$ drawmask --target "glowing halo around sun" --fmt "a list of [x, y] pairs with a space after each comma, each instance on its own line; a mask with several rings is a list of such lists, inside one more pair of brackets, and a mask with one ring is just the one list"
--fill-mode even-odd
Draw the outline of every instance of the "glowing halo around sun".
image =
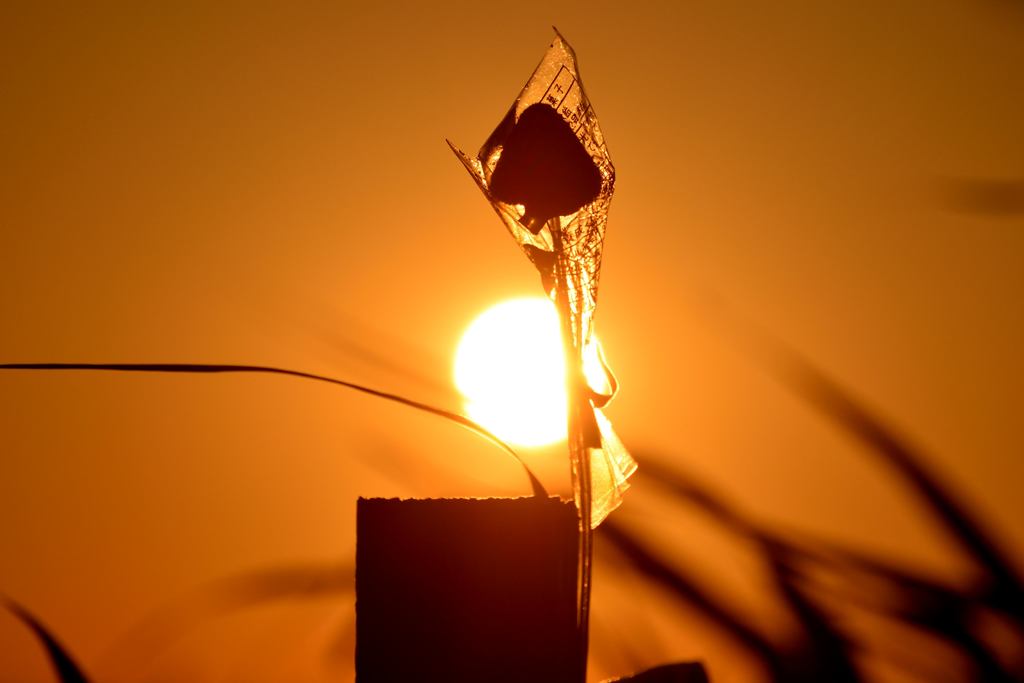
[[[470, 417], [510, 444], [536, 448], [566, 439], [566, 402], [564, 363], [557, 312], [552, 302], [543, 296], [508, 300], [494, 305], [483, 312], [466, 329], [457, 347], [454, 366], [455, 385], [466, 399], [465, 409]], [[593, 371], [602, 372], [594, 353], [594, 363], [588, 362], [586, 369], [588, 377]]]

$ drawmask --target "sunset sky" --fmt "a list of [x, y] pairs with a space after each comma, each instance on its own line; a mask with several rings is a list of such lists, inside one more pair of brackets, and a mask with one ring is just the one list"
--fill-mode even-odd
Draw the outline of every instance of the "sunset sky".
[[[770, 526], [854, 546], [950, 582], [964, 578], [963, 562], [891, 473], [788, 387], [773, 357], [787, 348], [821, 368], [927, 454], [927, 463], [1024, 563], [1024, 425], [1021, 394], [1024, 375], [1024, 4], [1014, 0], [695, 2], [351, 3], [114, 3], [0, 8], [0, 312], [0, 362], [253, 363], [324, 373], [458, 410], [451, 365], [460, 334], [481, 311], [505, 299], [542, 293], [538, 278], [444, 142], [475, 152], [504, 114], [558, 29], [574, 48], [617, 171], [595, 327], [623, 388], [607, 412], [643, 469], [645, 457], [684, 470]], [[144, 663], [129, 655], [141, 620], [206, 583], [252, 569], [352, 562], [357, 496], [498, 496], [530, 493], [517, 463], [473, 434], [433, 417], [336, 388], [280, 377], [0, 373], [0, 589], [41, 616], [100, 681], [348, 681], [352, 596], [270, 605], [208, 620]], [[755, 680], [752, 668], [687, 611], [666, 609], [652, 590], [611, 566], [596, 568], [593, 679], [629, 672], [624, 650], [638, 651], [643, 664], [703, 658], [715, 681]], [[641, 473], [618, 515], [770, 628], [772, 611], [753, 560], [689, 510], [650, 496]], [[52, 681], [42, 653], [21, 624], [0, 613], [0, 681]], [[552, 492], [569, 492], [565, 453], [555, 447], [525, 453]]]

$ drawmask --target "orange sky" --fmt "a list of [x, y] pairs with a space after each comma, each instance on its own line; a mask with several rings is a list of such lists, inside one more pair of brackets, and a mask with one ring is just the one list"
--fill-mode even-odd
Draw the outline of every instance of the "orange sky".
[[[1024, 216], [1019, 203], [986, 213], [971, 201], [971, 179], [1024, 183], [1024, 5], [1008, 0], [909, 0], [905, 2], [621, 3], [383, 3], [235, 6], [0, 9], [0, 148], [5, 162], [0, 192], [0, 361], [219, 362], [270, 364], [332, 374], [453, 407], [450, 358], [462, 329], [484, 308], [502, 299], [541, 292], [534, 273], [443, 141], [474, 151], [504, 114], [558, 27], [575, 48], [619, 178], [607, 235], [597, 330], [624, 388], [608, 413], [636, 454], [655, 453], [705, 481], [764, 521], [890, 556], [936, 575], [955, 579], [963, 566], [888, 473], [777, 380], [740, 330], [755, 328], [808, 356], [930, 453], [930, 463], [1023, 558], [1020, 386], [1024, 385]], [[352, 558], [356, 495], [508, 495], [528, 492], [516, 464], [474, 436], [442, 422], [339, 390], [275, 377], [162, 377], [20, 374], [1, 375], [0, 588], [41, 615], [102, 681], [129, 680], [117, 649], [138, 619], [203, 582], [255, 567]], [[326, 680], [321, 650], [352, 611], [348, 600], [261, 609], [206, 625], [148, 665], [153, 680]], [[645, 664], [704, 656], [717, 680], [739, 680], [750, 672], [682, 614], [649, 618], [655, 636], [634, 630], [659, 604], [650, 589], [598, 568], [594, 637], [641, 641]], [[663, 533], [676, 553], [764, 620], [756, 568], [684, 510], [659, 507], [638, 481], [620, 516]], [[0, 681], [50, 680], [43, 658], [15, 620], [0, 615]], [[529, 456], [554, 490], [565, 486], [564, 456], [557, 450]], [[593, 676], [625, 673], [611, 654]]]

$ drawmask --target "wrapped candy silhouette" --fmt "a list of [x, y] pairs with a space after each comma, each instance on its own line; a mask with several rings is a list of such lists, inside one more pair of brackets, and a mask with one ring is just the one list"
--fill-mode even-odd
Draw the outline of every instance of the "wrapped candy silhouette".
[[580, 80], [574, 51], [557, 31], [554, 40], [512, 106], [475, 156], [469, 156], [448, 142], [523, 251], [537, 269], [545, 291], [555, 302], [559, 312], [566, 357], [570, 455], [575, 499], [586, 528], [596, 527], [619, 503], [636, 465], [600, 410], [615, 392], [615, 381], [606, 365], [606, 379], [591, 387], [582, 372], [584, 355], [597, 353], [592, 336], [605, 228], [615, 180], [614, 170], [598, 121]]
[[523, 204], [524, 214], [520, 221], [535, 236], [549, 219], [562, 215], [571, 215], [598, 197], [601, 189], [601, 176], [599, 170], [566, 121], [548, 105], [539, 103], [531, 105], [522, 112], [505, 141], [491, 178], [490, 189], [492, 197], [509, 204]]

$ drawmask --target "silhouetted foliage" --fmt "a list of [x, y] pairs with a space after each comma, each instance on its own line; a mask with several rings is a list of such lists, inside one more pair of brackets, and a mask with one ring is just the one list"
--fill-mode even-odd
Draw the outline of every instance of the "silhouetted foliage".
[[70, 654], [49, 630], [34, 615], [18, 604], [8, 599], [2, 600], [8, 609], [24, 624], [30, 629], [42, 645], [56, 673], [60, 683], [90, 683], [88, 679]]
[[948, 209], [967, 214], [973, 214], [994, 218], [1009, 218], [1024, 215], [1024, 180], [1016, 179], [974, 178], [965, 177], [945, 180], [942, 185], [942, 194]]
[[288, 376], [332, 384], [399, 404], [440, 417], [457, 424], [479, 435], [495, 444], [519, 462], [529, 479], [534, 497], [548, 498], [547, 491], [516, 451], [498, 437], [478, 423], [463, 415], [389, 392], [385, 392], [341, 379], [290, 369], [265, 366], [226, 364], [142, 363], [116, 363], [112, 364], [90, 363], [9, 363], [0, 365], [0, 370], [85, 371], [140, 372], [200, 374], [241, 373], [258, 373]]

